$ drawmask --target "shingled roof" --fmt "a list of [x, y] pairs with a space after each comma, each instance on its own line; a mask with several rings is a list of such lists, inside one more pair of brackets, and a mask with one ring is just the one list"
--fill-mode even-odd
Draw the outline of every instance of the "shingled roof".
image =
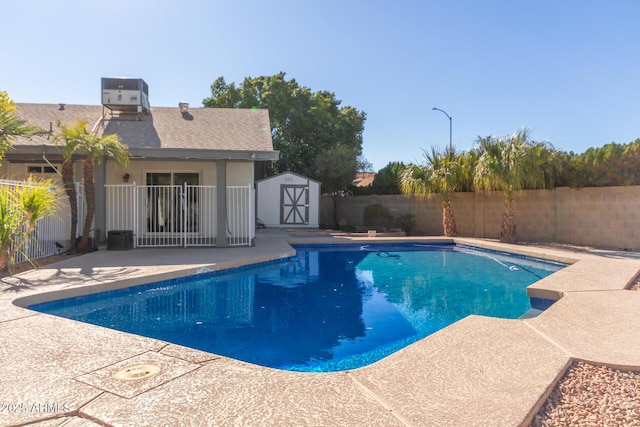
[[[90, 129], [96, 126], [99, 134], [118, 134], [122, 142], [128, 146], [132, 155], [143, 155], [153, 157], [191, 157], [196, 151], [198, 157], [215, 158], [249, 158], [248, 153], [255, 153], [258, 160], [277, 160], [278, 152], [273, 149], [268, 111], [263, 109], [199, 108], [191, 108], [188, 113], [181, 113], [179, 108], [161, 107], [151, 107], [149, 114], [113, 115], [101, 106], [50, 104], [33, 104], [17, 103], [16, 106], [21, 117], [31, 124], [56, 132], [58, 120], [68, 125], [79, 119], [87, 121]], [[13, 145], [15, 153], [34, 151], [32, 148], [53, 145], [53, 138], [49, 135], [16, 140]]]

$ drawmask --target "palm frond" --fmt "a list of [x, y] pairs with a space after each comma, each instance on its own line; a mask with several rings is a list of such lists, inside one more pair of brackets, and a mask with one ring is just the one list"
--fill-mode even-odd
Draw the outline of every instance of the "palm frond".
[[0, 157], [1, 159], [6, 151], [11, 148], [12, 141], [16, 138], [20, 137], [24, 137], [28, 138], [46, 131], [40, 127], [28, 124], [28, 122], [20, 117], [13, 102], [8, 96], [6, 92], [0, 91]]

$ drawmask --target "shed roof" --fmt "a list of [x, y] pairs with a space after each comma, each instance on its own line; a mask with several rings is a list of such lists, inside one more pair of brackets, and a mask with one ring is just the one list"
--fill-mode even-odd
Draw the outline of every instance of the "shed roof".
[[289, 171], [286, 171], [281, 173], [256, 180], [257, 183], [277, 179], [281, 179], [287, 176], [291, 176], [292, 175], [297, 177], [314, 183], [321, 184], [320, 181], [319, 181], [297, 173]]

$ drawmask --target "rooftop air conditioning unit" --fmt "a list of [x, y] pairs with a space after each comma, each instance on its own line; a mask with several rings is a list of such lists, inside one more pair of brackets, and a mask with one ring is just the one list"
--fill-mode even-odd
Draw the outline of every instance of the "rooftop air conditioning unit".
[[113, 111], [124, 113], [142, 113], [147, 114], [150, 107], [148, 96], [148, 86], [142, 79], [136, 78], [106, 78], [102, 77], [102, 105]]

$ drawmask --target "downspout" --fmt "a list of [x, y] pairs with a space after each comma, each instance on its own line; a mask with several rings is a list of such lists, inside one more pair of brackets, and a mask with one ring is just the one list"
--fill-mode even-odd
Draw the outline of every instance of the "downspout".
[[57, 174], [61, 177], [62, 177], [62, 175], [60, 171], [46, 158], [46, 146], [47, 145], [43, 144], [43, 150], [42, 157], [45, 162], [54, 170], [55, 170]]
[[99, 125], [104, 122], [104, 115], [97, 120], [93, 127], [91, 131], [91, 133], [97, 136], [97, 130]]
[[[46, 158], [46, 144], [43, 144], [42, 147], [43, 150], [42, 155], [43, 160], [54, 170], [55, 170], [57, 174], [61, 177], [62, 177], [62, 175], [60, 171]], [[49, 136], [48, 134], [47, 139], [47, 141], [53, 132], [53, 122], [50, 122]]]

